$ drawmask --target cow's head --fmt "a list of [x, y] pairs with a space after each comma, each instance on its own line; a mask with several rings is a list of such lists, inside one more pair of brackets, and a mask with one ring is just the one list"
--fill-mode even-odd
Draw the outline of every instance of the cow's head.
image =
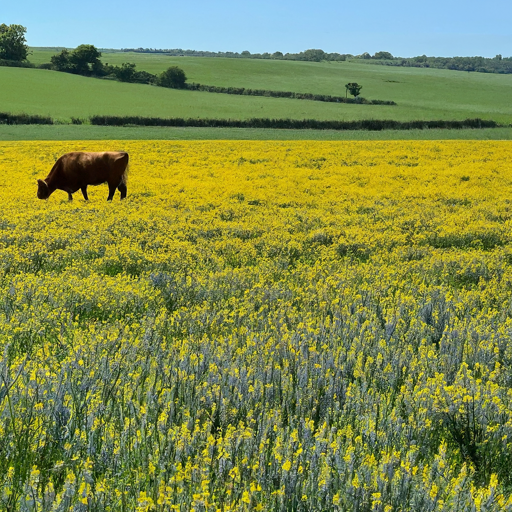
[[47, 183], [43, 180], [38, 179], [38, 186], [37, 197], [40, 199], [46, 199], [50, 196], [49, 189]]

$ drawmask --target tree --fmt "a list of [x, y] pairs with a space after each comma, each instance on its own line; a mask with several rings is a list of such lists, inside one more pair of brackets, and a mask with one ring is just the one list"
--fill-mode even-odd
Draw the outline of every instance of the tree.
[[419, 63], [423, 63], [427, 62], [428, 57], [424, 54], [424, 55], [413, 57], [412, 61]]
[[326, 60], [331, 61], [344, 61], [346, 60], [346, 56], [335, 52], [333, 53], [326, 54]]
[[70, 60], [70, 53], [66, 48], [58, 54], [52, 56], [50, 60], [52, 65], [54, 69], [58, 71], [69, 72], [73, 72], [73, 66]]
[[155, 82], [157, 76], [145, 71], [137, 71], [135, 63], [122, 63], [121, 66], [112, 66], [107, 63], [103, 65], [102, 72], [105, 76], [111, 76], [122, 82], [138, 83], [143, 84], [151, 84]]
[[172, 66], [158, 76], [157, 85], [164, 87], [182, 89], [180, 88], [185, 88], [185, 83], [187, 79], [184, 71], [180, 68], [176, 66]]
[[100, 60], [101, 54], [94, 45], [86, 44], [82, 44], [72, 51], [69, 58], [75, 69], [75, 73], [83, 75], [93, 74], [97, 74], [101, 71], [102, 65]]
[[347, 92], [348, 92], [356, 98], [360, 93], [361, 88], [362, 90], [362, 85], [360, 85], [356, 83], [347, 83], [345, 86]]
[[373, 57], [373, 59], [382, 60], [390, 60], [394, 58], [392, 54], [390, 52], [380, 51], [381, 52], [376, 52]]
[[119, 81], [126, 82], [130, 82], [134, 81], [134, 77], [136, 73], [136, 65], [133, 63], [122, 63], [120, 67], [118, 66], [113, 66], [113, 72], [116, 77]]
[[20, 25], [12, 25], [0, 24], [0, 58], [3, 59], [17, 61], [22, 61], [26, 60], [28, 53], [28, 48], [25, 37], [26, 28]]
[[324, 51], [320, 49], [309, 49], [303, 52], [303, 60], [310, 61], [319, 62], [325, 59], [326, 55]]
[[132, 81], [136, 83], [145, 84], [154, 84], [156, 80], [156, 75], [154, 75], [146, 71], [136, 71], [133, 77]]
[[57, 71], [61, 71], [84, 75], [101, 75], [103, 71], [103, 65], [100, 60], [101, 54], [93, 45], [84, 44], [79, 46], [71, 52], [65, 49], [61, 51], [61, 53], [51, 57], [51, 63]]

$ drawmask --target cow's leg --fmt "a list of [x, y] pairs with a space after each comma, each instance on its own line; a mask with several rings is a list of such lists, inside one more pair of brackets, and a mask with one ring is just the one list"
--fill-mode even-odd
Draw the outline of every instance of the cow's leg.
[[73, 200], [72, 194], [68, 192], [68, 200], [71, 201]]
[[86, 185], [82, 187], [81, 188], [81, 189], [83, 196], [86, 201], [88, 200], [87, 189], [87, 185]]
[[117, 188], [115, 185], [111, 185], [110, 183], [108, 184], [109, 190], [109, 194], [107, 200], [107, 201], [111, 201], [113, 199], [115, 192]]
[[122, 199], [126, 198], [127, 192], [127, 187], [125, 183], [121, 182], [118, 187], [117, 187], [121, 194], [121, 199]]

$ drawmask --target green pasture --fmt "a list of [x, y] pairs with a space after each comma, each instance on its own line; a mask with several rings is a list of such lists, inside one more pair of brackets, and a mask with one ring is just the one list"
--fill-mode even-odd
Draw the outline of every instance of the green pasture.
[[[326, 116], [324, 108], [330, 113], [325, 119], [387, 118], [404, 120], [415, 119], [462, 119], [470, 117], [480, 117], [505, 122], [512, 122], [512, 103], [509, 98], [512, 87], [512, 75], [485, 74], [423, 68], [401, 68], [389, 66], [370, 66], [354, 61], [330, 63], [244, 59], [187, 57], [172, 57], [160, 54], [147, 54], [124, 52], [107, 53], [103, 52], [103, 62], [119, 65], [123, 62], [134, 62], [138, 69], [157, 74], [172, 65], [176, 65], [185, 70], [189, 81], [212, 85], [266, 89], [336, 95], [345, 95], [344, 85], [349, 82], [357, 82], [363, 85], [362, 95], [369, 99], [393, 100], [399, 105], [395, 107], [344, 105], [317, 105], [306, 107], [289, 105], [299, 100], [287, 100], [285, 107], [289, 114], [282, 117], [300, 117], [312, 112], [309, 117]], [[35, 63], [48, 62], [54, 52], [34, 49], [29, 59]], [[209, 98], [208, 103], [221, 106], [225, 101], [216, 94], [215, 99]], [[240, 105], [244, 110], [239, 112], [239, 117], [251, 117], [245, 114], [245, 107]], [[258, 100], [250, 97], [250, 104]]]
[[209, 128], [149, 127], [111, 127], [84, 125], [20, 125], [16, 126], [0, 125], [0, 140], [5, 141], [32, 140], [461, 140], [512, 140], [512, 128], [447, 130], [434, 129], [430, 130], [343, 131], [325, 130], [288, 130], [237, 128]]
[[0, 81], [3, 85], [0, 100], [0, 111], [15, 113], [45, 114], [68, 123], [71, 117], [87, 118], [92, 115], [137, 115], [141, 116], [245, 119], [255, 117], [336, 120], [379, 119], [394, 119], [404, 121], [414, 119], [462, 119], [480, 117], [507, 123], [512, 122], [512, 103], [503, 102], [502, 108], [494, 96], [484, 96], [482, 101], [495, 101], [494, 107], [476, 103], [463, 105], [450, 104], [447, 100], [443, 105], [435, 98], [429, 106], [426, 101], [421, 105], [409, 105], [387, 106], [327, 103], [312, 101], [218, 94], [203, 92], [167, 89], [154, 86], [123, 83], [110, 80], [96, 79], [45, 70], [1, 67], [0, 72]]
[[0, 83], [4, 84], [0, 101], [0, 111], [47, 115], [67, 122], [72, 117], [86, 118], [92, 115], [131, 115], [161, 117], [223, 118], [244, 119], [255, 117], [283, 118], [348, 119], [373, 118], [379, 117], [405, 119], [395, 107], [327, 103], [311, 101], [230, 95], [203, 92], [169, 89], [154, 86], [124, 83], [115, 81], [90, 78], [59, 72], [35, 69], [0, 67]]
[[50, 62], [51, 57], [64, 49], [63, 47], [31, 47], [29, 51], [28, 60], [33, 63], [38, 65], [44, 63]]
[[[104, 52], [103, 60], [111, 64], [134, 62], [139, 69], [157, 73], [172, 65], [178, 65], [184, 69], [190, 81], [205, 84], [338, 95], [344, 93], [344, 84], [353, 81], [363, 84], [363, 95], [370, 99], [395, 100], [398, 106], [342, 104], [300, 100], [231, 95], [168, 89], [153, 86], [123, 83], [110, 80], [89, 78], [46, 70], [0, 67], [0, 112], [48, 115], [63, 124], [70, 123], [72, 117], [85, 120], [92, 115], [101, 115], [245, 119], [252, 118], [280, 118], [334, 120], [393, 119], [401, 121], [416, 120], [483, 118], [506, 124], [512, 123], [512, 103], [510, 99], [512, 76], [431, 69], [369, 66], [355, 62], [323, 63], [238, 59], [179, 57], [151, 54]], [[510, 130], [443, 130], [372, 133], [241, 129], [107, 128], [84, 126], [56, 126], [50, 127], [0, 127], [0, 137], [5, 140], [32, 138], [36, 139], [113, 138], [159, 138], [294, 139], [310, 138], [323, 140], [417, 138], [477, 138], [510, 139]], [[56, 49], [33, 49], [29, 59], [35, 63], [49, 62], [51, 55], [57, 53]]]

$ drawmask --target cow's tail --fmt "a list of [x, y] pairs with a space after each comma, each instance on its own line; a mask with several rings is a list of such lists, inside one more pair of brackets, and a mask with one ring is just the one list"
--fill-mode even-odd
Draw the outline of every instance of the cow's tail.
[[124, 172], [121, 177], [121, 183], [122, 183], [126, 185], [128, 180], [129, 168], [129, 163], [126, 167]]
[[[125, 185], [127, 184], [129, 171], [129, 160], [128, 160], [124, 171], [121, 177], [121, 183]], [[129, 156], [126, 152], [127, 159], [129, 159], [129, 157]]]

